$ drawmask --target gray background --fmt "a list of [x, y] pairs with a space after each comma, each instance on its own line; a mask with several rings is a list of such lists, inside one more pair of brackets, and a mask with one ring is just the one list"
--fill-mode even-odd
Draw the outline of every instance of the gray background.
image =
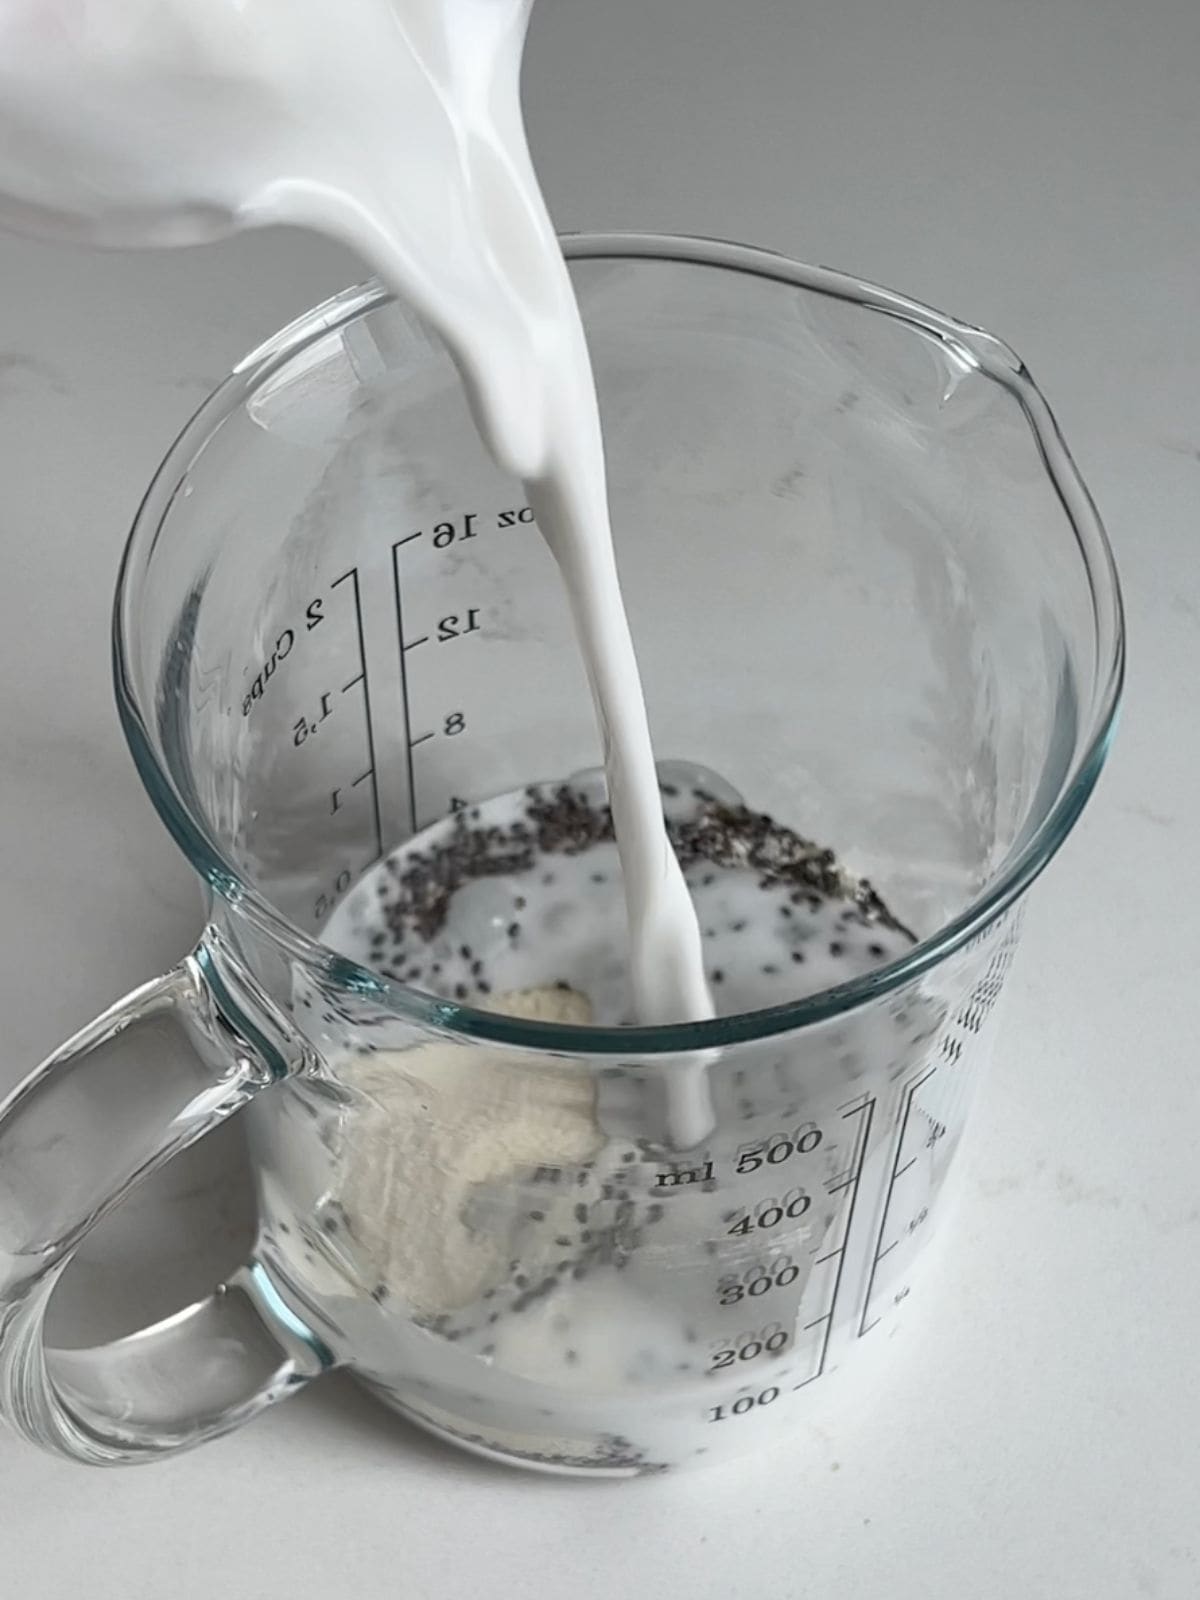
[[[0, 1593], [17, 1595], [322, 1597], [584, 1595], [924, 1597], [1193, 1597], [1200, 1593], [1200, 1388], [1195, 1379], [1200, 1213], [1192, 1008], [1200, 931], [1195, 686], [1200, 675], [1200, 399], [1200, 92], [1200, 9], [1190, 0], [540, 0], [526, 74], [531, 138], [561, 227], [646, 227], [736, 236], [866, 275], [994, 329], [1023, 353], [1050, 397], [1109, 525], [1127, 584], [1134, 668], [1117, 754], [1084, 823], [1036, 897], [996, 1063], [963, 1158], [970, 1166], [940, 1279], [907, 1320], [886, 1410], [834, 1435], [802, 1431], [778, 1453], [708, 1473], [627, 1486], [585, 1485], [493, 1472], [411, 1435], [339, 1379], [323, 1384], [230, 1439], [154, 1469], [106, 1474], [73, 1469], [0, 1435]], [[1, 1089], [106, 1002], [181, 954], [198, 926], [196, 889], [140, 792], [110, 704], [107, 634], [111, 585], [126, 525], [147, 478], [180, 422], [237, 356], [294, 314], [361, 273], [348, 256], [309, 237], [278, 232], [180, 256], [101, 257], [0, 237], [0, 537], [3, 541], [0, 883], [4, 886]], [[94, 1244], [90, 1257], [130, 1281], [122, 1317], [178, 1296], [237, 1256], [244, 1193], [232, 1140], [180, 1166]], [[200, 1215], [207, 1242], [182, 1252]]]

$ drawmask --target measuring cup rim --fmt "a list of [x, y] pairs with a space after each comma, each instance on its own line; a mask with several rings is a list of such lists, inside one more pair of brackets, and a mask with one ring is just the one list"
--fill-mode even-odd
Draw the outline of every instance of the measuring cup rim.
[[502, 1046], [575, 1057], [661, 1058], [763, 1039], [829, 1021], [912, 982], [979, 937], [1021, 897], [1067, 837], [1094, 788], [1111, 743], [1124, 680], [1125, 630], [1119, 579], [1105, 530], [1047, 403], [1021, 360], [998, 338], [907, 297], [831, 268], [804, 265], [775, 252], [712, 238], [625, 232], [564, 234], [561, 244], [568, 261], [630, 259], [738, 272], [835, 299], [895, 319], [937, 339], [962, 365], [1002, 385], [1019, 403], [1074, 535], [1091, 595], [1097, 661], [1085, 733], [1051, 807], [966, 908], [895, 961], [833, 988], [769, 1008], [699, 1022], [622, 1028], [572, 1025], [512, 1018], [431, 996], [365, 969], [310, 937], [283, 915], [246, 880], [187, 802], [148, 729], [131, 672], [129, 642], [136, 630], [135, 579], [146, 569], [188, 468], [220, 425], [260, 385], [317, 340], [397, 298], [375, 280], [350, 287], [297, 319], [251, 352], [198, 408], [160, 464], [137, 511], [119, 568], [113, 612], [113, 667], [118, 711], [139, 775], [170, 833], [218, 897], [329, 986], [373, 1000], [420, 1027]]

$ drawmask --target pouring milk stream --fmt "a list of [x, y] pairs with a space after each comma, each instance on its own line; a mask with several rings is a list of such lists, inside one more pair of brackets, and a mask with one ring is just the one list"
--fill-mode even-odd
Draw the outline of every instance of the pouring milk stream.
[[[103, 244], [182, 244], [269, 222], [303, 224], [348, 242], [439, 331], [456, 362], [481, 434], [499, 464], [521, 478], [566, 586], [600, 726], [628, 917], [631, 984], [638, 1021], [664, 1023], [712, 1016], [697, 919], [664, 825], [646, 710], [614, 560], [599, 418], [586, 343], [568, 275], [531, 163], [519, 110], [519, 71], [531, 0], [286, 0], [9, 0], [0, 10], [0, 187], [7, 219], [23, 226]], [[710, 1131], [701, 1069], [682, 1061], [669, 1115], [673, 1142], [694, 1145]]]

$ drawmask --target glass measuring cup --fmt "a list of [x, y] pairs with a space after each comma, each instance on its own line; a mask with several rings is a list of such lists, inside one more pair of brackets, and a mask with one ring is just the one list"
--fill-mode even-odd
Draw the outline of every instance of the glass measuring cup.
[[[849, 277], [721, 243], [611, 235], [567, 240], [604, 410], [619, 557], [659, 754], [712, 768], [757, 806], [836, 849], [922, 937], [900, 960], [822, 994], [697, 1026], [614, 1030], [498, 1015], [419, 993], [317, 942], [332, 910], [382, 853], [456, 807], [596, 764], [597, 738], [559, 582], [519, 490], [483, 454], [442, 347], [412, 316], [372, 286], [342, 294], [251, 355], [186, 428], [148, 493], [128, 545], [116, 603], [118, 706], [137, 765], [164, 820], [208, 888], [208, 921], [194, 955], [77, 1034], [14, 1093], [0, 1115], [0, 1408], [28, 1438], [93, 1463], [138, 1460], [211, 1438], [337, 1364], [422, 1425], [482, 1453], [565, 1471], [631, 1473], [752, 1448], [800, 1415], [910, 1294], [989, 1039], [1027, 888], [1070, 830], [1101, 768], [1119, 694], [1123, 636], [1116, 579], [1102, 531], [1039, 393], [1002, 343]], [[209, 1298], [125, 1340], [84, 1351], [45, 1347], [45, 1305], [82, 1236], [143, 1175], [237, 1110], [247, 1122], [262, 1216], [253, 1260]], [[672, 1071], [702, 1052], [718, 1121], [694, 1150], [670, 1148], [657, 1111]]]

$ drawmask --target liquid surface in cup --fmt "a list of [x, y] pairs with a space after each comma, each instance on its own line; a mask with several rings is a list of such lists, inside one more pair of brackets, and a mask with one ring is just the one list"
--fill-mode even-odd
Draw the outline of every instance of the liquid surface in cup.
[[[322, 942], [372, 969], [445, 999], [477, 1007], [504, 1009], [497, 995], [554, 988], [586, 997], [588, 1021], [604, 1027], [628, 1026], [639, 1020], [630, 974], [621, 866], [602, 772], [596, 770], [556, 783], [537, 784], [461, 810], [425, 829], [379, 862], [344, 899], [322, 931]], [[901, 955], [914, 941], [866, 882], [843, 870], [830, 850], [748, 808], [738, 793], [714, 772], [682, 763], [662, 763], [658, 787], [669, 836], [700, 922], [707, 978], [721, 1015], [759, 1010], [847, 982]]]
[[531, 0], [255, 0], [31, 0], [6, 9], [0, 40], [10, 139], [0, 176], [11, 193], [43, 215], [70, 217], [99, 237], [175, 239], [245, 223], [296, 222], [347, 240], [439, 330], [456, 362], [483, 437], [499, 464], [519, 477], [562, 573], [599, 720], [626, 903], [629, 969], [635, 1015], [646, 1024], [701, 1018], [712, 1014], [698, 922], [663, 825], [645, 704], [614, 562], [600, 426], [588, 352], [571, 284], [527, 149], [519, 103], [519, 70]]

